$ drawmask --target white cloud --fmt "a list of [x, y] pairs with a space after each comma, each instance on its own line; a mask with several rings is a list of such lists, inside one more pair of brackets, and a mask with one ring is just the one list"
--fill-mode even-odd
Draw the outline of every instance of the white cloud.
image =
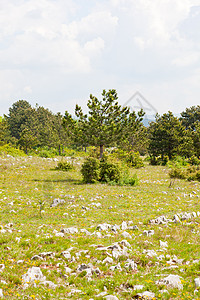
[[31, 94], [32, 93], [32, 89], [31, 86], [25, 86], [23, 89], [24, 92], [28, 94]]
[[188, 66], [193, 65], [199, 61], [200, 57], [200, 53], [198, 52], [192, 52], [192, 53], [180, 54], [180, 56], [176, 58], [172, 61], [173, 64], [180, 67], [184, 67]]
[[[200, 88], [198, 84], [200, 65], [200, 34], [198, 33], [200, 0], [102, 0], [81, 2], [80, 0], [12, 0], [8, 1], [0, 0], [0, 77], [1, 81], [0, 92], [1, 109], [7, 106], [10, 101], [28, 97], [42, 105], [42, 101], [59, 110], [67, 109], [67, 105], [74, 107], [74, 98], [87, 99], [90, 93], [100, 92], [105, 88], [115, 88], [128, 98], [137, 90], [144, 91], [144, 96], [156, 99], [159, 109], [167, 108], [169, 98], [174, 99], [180, 97], [183, 104], [185, 97], [191, 95], [191, 99], [200, 99]], [[159, 97], [165, 99], [164, 105], [159, 101]], [[59, 102], [54, 100], [59, 94]], [[181, 85], [185, 85], [183, 90]], [[127, 88], [127, 92], [123, 89]]]
[[94, 53], [95, 57], [96, 55], [101, 53], [105, 47], [105, 44], [103, 39], [99, 37], [91, 41], [86, 42], [84, 46], [84, 49], [85, 53], [89, 54], [90, 58]]

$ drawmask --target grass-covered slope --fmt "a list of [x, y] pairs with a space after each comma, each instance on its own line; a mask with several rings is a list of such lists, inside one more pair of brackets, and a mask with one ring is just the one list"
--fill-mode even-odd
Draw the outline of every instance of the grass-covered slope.
[[[107, 296], [114, 295], [118, 299], [146, 299], [143, 293], [149, 291], [149, 299], [200, 299], [200, 290], [197, 278], [200, 278], [200, 210], [200, 183], [175, 180], [175, 184], [169, 189], [168, 168], [148, 166], [136, 171], [141, 183], [136, 187], [124, 186], [111, 186], [104, 184], [82, 184], [80, 172], [80, 161], [74, 162], [77, 170], [66, 172], [55, 170], [57, 163], [52, 159], [21, 157], [23, 158], [3, 157], [0, 160], [0, 291], [5, 299], [112, 299]], [[177, 275], [175, 287], [163, 280], [170, 275]], [[37, 275], [28, 276], [27, 271], [38, 271]], [[37, 266], [41, 269], [31, 269]]]

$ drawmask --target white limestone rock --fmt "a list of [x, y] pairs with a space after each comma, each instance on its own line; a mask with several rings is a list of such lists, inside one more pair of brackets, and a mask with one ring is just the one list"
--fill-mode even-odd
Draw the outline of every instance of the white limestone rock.
[[22, 279], [24, 283], [30, 283], [35, 281], [36, 280], [41, 281], [45, 281], [46, 279], [45, 275], [44, 277], [39, 267], [33, 267], [28, 269], [27, 273], [22, 276]]
[[198, 288], [200, 287], [200, 276], [199, 278], [195, 278], [194, 280], [195, 284], [195, 287]]
[[182, 285], [180, 277], [177, 275], [170, 274], [170, 275], [156, 282], [156, 284], [163, 284], [167, 286], [169, 288], [179, 288], [177, 289], [181, 290], [183, 289], [183, 285]]

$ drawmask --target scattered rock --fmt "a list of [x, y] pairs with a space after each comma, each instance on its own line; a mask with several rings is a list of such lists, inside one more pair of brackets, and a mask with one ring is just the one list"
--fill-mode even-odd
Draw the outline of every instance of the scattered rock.
[[128, 232], [124, 231], [123, 233], [122, 231], [122, 235], [125, 239], [126, 238], [132, 239], [132, 237]]
[[137, 271], [137, 264], [132, 260], [128, 259], [126, 265], [125, 263], [125, 268], [128, 268], [126, 269]]
[[78, 229], [75, 227], [68, 227], [70, 228], [65, 228], [61, 229], [61, 232], [65, 234], [67, 233], [68, 234], [73, 234], [78, 233]]
[[151, 292], [147, 291], [146, 291], [142, 293], [139, 293], [135, 296], [133, 297], [136, 299], [143, 299], [147, 300], [148, 298], [148, 300], [155, 299], [155, 294]]
[[113, 263], [113, 259], [110, 257], [106, 257], [102, 262], [103, 264], [112, 263]]
[[60, 204], [64, 204], [65, 202], [65, 200], [63, 199], [54, 199], [50, 206], [51, 207], [55, 207]]
[[5, 265], [4, 264], [0, 264], [0, 272], [1, 272], [5, 269]]
[[199, 278], [195, 278], [194, 280], [195, 284], [195, 287], [198, 288], [200, 287], [200, 276]]
[[98, 230], [105, 231], [106, 231], [111, 228], [111, 225], [106, 223], [102, 223], [104, 224], [99, 224], [96, 229]]
[[109, 300], [117, 300], [119, 299], [115, 296], [111, 295], [108, 295], [104, 297], [104, 299]]
[[64, 251], [60, 254], [62, 255], [67, 259], [71, 259], [71, 255], [69, 251]]
[[168, 242], [166, 242], [168, 241], [164, 242], [160, 240], [159, 243], [160, 243], [160, 247], [163, 248], [167, 248], [168, 246]]
[[169, 288], [179, 288], [177, 289], [181, 290], [183, 289], [183, 285], [182, 285], [180, 277], [177, 275], [170, 274], [170, 275], [164, 278], [165, 279], [161, 279], [155, 283], [158, 284], [163, 284], [167, 286]]
[[135, 285], [133, 289], [136, 290], [140, 290], [144, 289], [144, 285]]
[[45, 281], [46, 279], [45, 275], [44, 277], [39, 267], [31, 267], [33, 268], [29, 268], [26, 274], [25, 273], [22, 277], [23, 282], [26, 283], [34, 282], [36, 280], [41, 281]]

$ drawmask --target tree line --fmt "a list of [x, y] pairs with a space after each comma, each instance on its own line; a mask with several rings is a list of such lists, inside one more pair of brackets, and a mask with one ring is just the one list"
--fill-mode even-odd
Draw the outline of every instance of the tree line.
[[35, 149], [39, 147], [57, 148], [60, 155], [63, 152], [65, 147], [76, 149], [87, 149], [88, 146], [95, 146], [99, 148], [101, 158], [105, 147], [117, 147], [127, 151], [137, 151], [142, 155], [147, 154], [150, 156], [152, 163], [157, 163], [158, 159], [164, 161], [166, 158], [171, 159], [176, 155], [187, 157], [195, 156], [200, 158], [200, 106], [192, 106], [181, 113], [179, 118], [174, 116], [172, 112], [165, 113], [161, 116], [157, 114], [154, 122], [151, 122], [147, 128], [143, 124], [144, 112], [141, 110], [137, 113], [129, 108], [120, 106], [118, 102], [118, 98], [116, 90], [111, 90], [107, 91], [103, 90], [101, 100], [91, 94], [87, 103], [88, 111], [86, 115], [80, 106], [76, 104], [74, 117], [67, 110], [64, 116], [60, 113], [54, 114], [49, 110], [40, 106], [33, 107], [25, 100], [20, 100], [14, 103], [9, 109], [9, 113], [0, 118], [0, 140], [1, 144], [8, 143], [21, 148], [27, 153], [31, 149]]

